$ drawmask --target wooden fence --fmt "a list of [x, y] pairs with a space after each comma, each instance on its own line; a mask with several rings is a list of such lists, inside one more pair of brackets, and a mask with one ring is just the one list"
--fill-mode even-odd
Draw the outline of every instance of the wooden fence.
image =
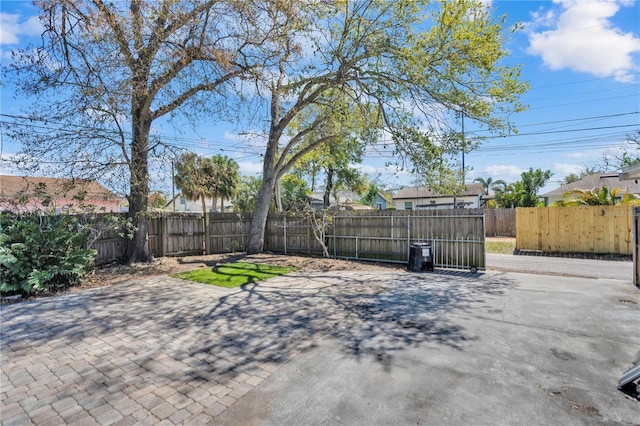
[[406, 262], [411, 244], [419, 242], [429, 242], [433, 248], [435, 265], [440, 267], [484, 269], [486, 265], [484, 245], [484, 213], [482, 209], [453, 209], [448, 210], [384, 211], [362, 212], [335, 215], [332, 219], [333, 225], [326, 235], [330, 254], [336, 258]]
[[516, 209], [512, 208], [507, 208], [503, 209], [484, 209], [485, 219], [485, 237], [516, 237]]
[[538, 251], [544, 253], [578, 253], [601, 254], [632, 255], [633, 251], [632, 236], [632, 222], [633, 218], [631, 206], [572, 206], [562, 207], [516, 208], [516, 250], [530, 251]]
[[[480, 269], [485, 268], [484, 244], [484, 216], [482, 210], [458, 209], [430, 211], [383, 211], [344, 213], [324, 217], [319, 212], [315, 219], [307, 215], [270, 214], [266, 223], [264, 250], [277, 253], [319, 255], [323, 253], [321, 241], [325, 242], [330, 256], [341, 258], [407, 262], [410, 243], [428, 241], [434, 246], [436, 265], [461, 268], [473, 267]], [[154, 256], [182, 256], [245, 251], [250, 233], [251, 214], [211, 213], [206, 215], [190, 213], [163, 213], [150, 218], [149, 233], [149, 249]], [[125, 254], [126, 240], [113, 231], [107, 231], [93, 245], [98, 251], [96, 263], [101, 264], [116, 260]], [[324, 227], [312, 226], [312, 220], [324, 220]]]
[[[148, 242], [150, 252], [155, 256], [182, 256], [238, 252], [245, 251], [250, 232], [251, 214], [211, 213], [204, 216], [200, 213], [186, 213], [172, 212], [156, 214], [149, 219], [149, 229]], [[309, 217], [280, 214], [270, 214], [265, 229], [265, 241], [264, 250], [280, 253], [322, 254], [322, 247], [313, 235]], [[107, 227], [93, 245], [98, 251], [95, 264], [104, 264], [118, 260], [125, 254], [127, 241], [121, 233]], [[100, 221], [94, 228], [99, 229], [105, 225]]]

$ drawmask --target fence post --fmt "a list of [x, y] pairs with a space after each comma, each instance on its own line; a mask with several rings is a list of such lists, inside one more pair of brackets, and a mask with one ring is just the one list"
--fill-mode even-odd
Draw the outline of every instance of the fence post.
[[158, 220], [159, 220], [158, 227], [159, 231], [158, 242], [158, 257], [164, 257], [166, 250], [165, 246], [166, 244], [166, 223], [167, 219], [166, 214], [160, 213]]
[[[317, 223], [315, 220], [315, 216], [309, 218], [311, 227], [310, 225], [306, 227], [307, 234], [306, 238], [307, 242], [307, 254], [310, 255], [312, 251], [311, 248], [313, 241], [311, 234], [312, 232], [311, 226], [315, 227], [316, 225], [317, 227]], [[314, 222], [312, 224], [311, 221], [312, 221]]]
[[287, 223], [286, 216], [287, 215], [283, 216], [283, 238], [284, 250], [284, 254], [287, 255]]
[[337, 245], [336, 247], [337, 239], [337, 235], [336, 237], [337, 229], [337, 221], [338, 217], [336, 214], [333, 218], [333, 238], [334, 242], [333, 246], [334, 250], [334, 258], [337, 258]]
[[407, 258], [408, 260], [410, 253], [411, 239], [411, 235], [410, 220], [411, 216], [409, 213], [407, 216], [407, 251], [406, 249]]
[[210, 216], [211, 212], [205, 212], [204, 215], [204, 225], [203, 223], [204, 229], [204, 251], [206, 255], [210, 254], [210, 242], [209, 233], [210, 235], [209, 226], [211, 218]]

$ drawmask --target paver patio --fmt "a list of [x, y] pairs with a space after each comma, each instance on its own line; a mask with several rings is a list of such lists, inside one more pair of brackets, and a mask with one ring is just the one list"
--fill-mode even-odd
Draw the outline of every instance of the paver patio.
[[371, 273], [344, 272], [295, 273], [231, 291], [162, 276], [12, 305], [2, 306], [2, 361], [0, 417], [3, 425], [42, 424], [208, 424], [300, 353], [314, 347], [321, 336], [337, 342], [340, 351], [351, 359], [374, 358], [379, 365], [388, 368], [396, 352], [426, 344], [462, 349], [475, 339], [473, 332], [448, 319], [448, 312], [486, 311], [489, 316], [494, 309], [485, 301], [499, 297], [517, 284], [506, 274], [486, 274], [480, 280], [465, 273], [414, 274], [376, 271]]
[[2, 307], [2, 394], [1, 417], [3, 425], [22, 424], [107, 424], [207, 423], [319, 337], [347, 315], [346, 305], [369, 298], [385, 289], [385, 281], [376, 274], [357, 274], [347, 278], [332, 273], [313, 276], [293, 274], [261, 284], [229, 290], [163, 277], [159, 277]]

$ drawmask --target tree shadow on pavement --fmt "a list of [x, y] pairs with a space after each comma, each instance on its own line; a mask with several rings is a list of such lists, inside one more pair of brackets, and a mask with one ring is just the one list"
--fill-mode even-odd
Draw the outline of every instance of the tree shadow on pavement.
[[461, 350], [473, 337], [450, 316], [480, 307], [487, 298], [500, 297], [514, 282], [499, 274], [454, 275], [443, 273], [414, 274], [403, 272], [332, 272], [300, 272], [229, 291], [166, 277], [145, 280], [2, 307], [3, 360], [9, 363], [7, 369], [20, 357], [46, 351], [53, 370], [71, 357], [84, 359], [86, 376], [95, 384], [107, 386], [125, 383], [141, 386], [148, 382], [170, 384], [187, 396], [200, 383], [229, 383], [243, 373], [253, 376], [265, 377], [299, 353], [312, 347], [319, 338], [336, 340], [346, 355], [356, 357], [371, 356], [387, 369], [393, 368], [394, 353], [421, 344], [447, 345]]

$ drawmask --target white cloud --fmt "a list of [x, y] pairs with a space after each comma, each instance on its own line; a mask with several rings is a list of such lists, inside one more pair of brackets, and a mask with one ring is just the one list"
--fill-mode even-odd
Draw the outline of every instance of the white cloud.
[[[627, 6], [630, 2], [620, 1], [602, 1], [554, 0], [554, 3], [559, 3], [562, 9], [558, 12], [541, 10], [533, 14], [533, 22], [528, 24], [530, 45], [527, 51], [529, 54], [541, 56], [545, 64], [552, 70], [569, 69], [602, 77], [614, 76], [621, 81], [631, 81], [627, 74], [637, 71], [640, 67], [634, 60], [634, 53], [640, 51], [640, 39], [634, 33], [624, 33], [621, 29], [614, 27], [610, 19], [618, 12], [621, 6]], [[548, 30], [537, 32], [533, 30], [540, 26], [553, 28]]]
[[526, 170], [514, 165], [491, 165], [484, 168], [484, 175], [493, 177], [495, 179], [499, 179], [507, 181], [514, 181], [519, 179], [521, 174]]
[[551, 165], [554, 176], [560, 175], [565, 176], [572, 173], [578, 174], [585, 168], [579, 164], [563, 163], [555, 163]]
[[19, 36], [31, 36], [41, 34], [43, 30], [43, 27], [37, 16], [30, 17], [26, 20], [21, 20], [22, 16], [18, 14], [0, 13], [0, 45], [16, 45], [20, 43]]
[[244, 176], [245, 175], [261, 175], [263, 171], [263, 162], [238, 162], [240, 174]]
[[352, 164], [351, 167], [356, 169], [361, 173], [370, 175], [374, 175], [380, 172], [376, 167], [370, 165], [362, 164]]

